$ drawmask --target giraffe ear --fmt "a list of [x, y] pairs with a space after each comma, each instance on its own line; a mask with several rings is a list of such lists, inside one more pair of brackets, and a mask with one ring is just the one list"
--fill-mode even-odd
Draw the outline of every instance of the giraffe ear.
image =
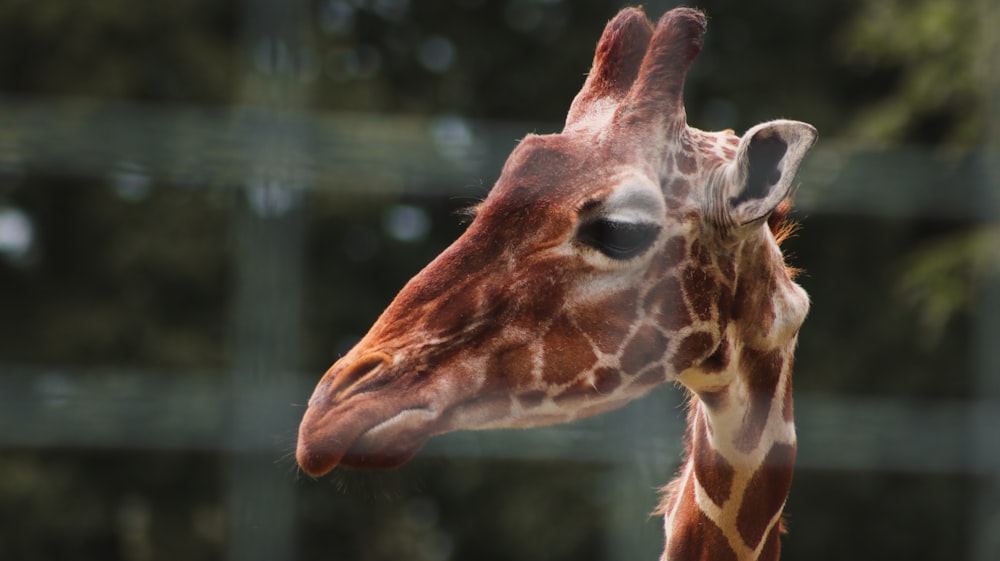
[[724, 191], [723, 201], [732, 225], [741, 226], [755, 223], [767, 218], [771, 213], [791, 192], [795, 176], [805, 156], [817, 139], [817, 131], [813, 126], [801, 122], [785, 120], [776, 120], [757, 125], [745, 133], [738, 146], [735, 158], [730, 167]]

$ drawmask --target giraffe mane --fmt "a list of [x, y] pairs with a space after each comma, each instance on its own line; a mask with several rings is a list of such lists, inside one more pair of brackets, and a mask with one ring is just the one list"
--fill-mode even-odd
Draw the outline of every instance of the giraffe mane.
[[[782, 200], [769, 217], [767, 221], [768, 227], [776, 243], [781, 247], [785, 241], [796, 236], [801, 228], [801, 224], [797, 221], [790, 219], [789, 215], [793, 207], [793, 202], [794, 194]], [[803, 271], [799, 268], [791, 266], [786, 262], [785, 267], [791, 279], [795, 280]]]
[[[683, 406], [686, 412], [685, 429], [683, 441], [684, 457], [688, 457], [691, 453], [693, 442], [692, 428], [698, 402], [696, 394], [682, 384], [674, 384], [684, 392]], [[671, 509], [673, 500], [680, 490], [683, 480], [678, 472], [673, 479], [659, 489], [660, 501], [650, 515], [655, 516], [666, 516]], [[684, 464], [680, 464], [679, 470], [684, 470]]]

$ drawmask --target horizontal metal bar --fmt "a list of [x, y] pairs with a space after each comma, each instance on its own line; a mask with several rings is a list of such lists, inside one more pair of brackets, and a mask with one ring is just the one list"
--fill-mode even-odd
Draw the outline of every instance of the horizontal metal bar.
[[[440, 195], [457, 194], [481, 195], [495, 179], [512, 147], [529, 131], [556, 131], [559, 126], [473, 121], [454, 116], [417, 117], [278, 111], [246, 106], [220, 108], [72, 100], [20, 100], [0, 97], [0, 173], [17, 173], [38, 168], [47, 172], [93, 176], [144, 176], [161, 183], [199, 187], [226, 187], [267, 184], [331, 190], [357, 195], [406, 191]], [[915, 215], [978, 217], [987, 209], [996, 208], [996, 190], [988, 189], [980, 174], [982, 152], [949, 152], [911, 146], [881, 147], [822, 141], [800, 172], [797, 207], [808, 213], [840, 213], [900, 216]]]
[[[310, 392], [311, 379], [289, 373], [276, 375], [274, 381], [233, 393], [221, 373], [82, 370], [2, 365], [0, 369], [0, 447], [214, 450], [250, 450], [282, 456], [294, 450], [295, 422]], [[983, 450], [975, 446], [974, 429], [988, 433], [1000, 425], [1000, 403], [984, 400], [914, 400], [887, 398], [802, 395], [796, 397], [796, 418], [800, 441], [799, 468], [955, 473], [1000, 473], [1000, 445]], [[685, 418], [680, 391], [666, 387], [616, 412], [566, 425], [528, 430], [461, 432], [434, 438], [422, 454], [433, 456], [580, 461], [612, 463], [647, 461], [671, 466], [680, 460]], [[256, 435], [235, 437], [226, 417], [239, 400], [252, 402], [258, 412]], [[271, 396], [301, 395], [302, 402], [288, 403]]]

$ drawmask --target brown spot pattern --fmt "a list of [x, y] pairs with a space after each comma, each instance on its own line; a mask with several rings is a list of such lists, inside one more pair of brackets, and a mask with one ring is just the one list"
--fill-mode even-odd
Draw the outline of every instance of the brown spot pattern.
[[683, 174], [688, 175], [693, 174], [697, 169], [697, 160], [693, 154], [684, 152], [676, 152], [675, 157], [678, 171]]
[[713, 305], [718, 301], [718, 288], [715, 281], [704, 268], [688, 267], [683, 272], [683, 285], [685, 293], [688, 297], [694, 312], [700, 320], [706, 321], [712, 318]]
[[769, 417], [772, 405], [775, 401], [775, 393], [780, 377], [783, 360], [780, 351], [760, 351], [750, 348], [744, 348], [740, 357], [740, 368], [746, 378], [749, 392], [749, 406], [744, 418], [743, 424], [734, 444], [740, 450], [746, 452], [752, 451], [758, 446]]
[[690, 193], [691, 186], [689, 181], [682, 177], [675, 177], [671, 182], [667, 189], [667, 191], [670, 195], [679, 199], [686, 199]]
[[532, 354], [527, 345], [521, 345], [502, 350], [492, 354], [487, 365], [487, 389], [495, 391], [508, 391], [514, 388], [522, 386], [531, 380], [532, 364]]
[[694, 365], [705, 358], [712, 351], [715, 346], [715, 338], [709, 332], [693, 332], [682, 340], [673, 358], [672, 364], [676, 372], [680, 372]]
[[693, 261], [704, 267], [712, 266], [713, 262], [711, 252], [701, 242], [696, 239], [691, 243], [691, 256]]
[[741, 536], [748, 546], [754, 549], [763, 537], [769, 523], [781, 510], [791, 485], [796, 449], [794, 445], [775, 444], [768, 453], [764, 462], [752, 476], [747, 486], [737, 517], [737, 528]]
[[670, 533], [670, 539], [665, 558], [674, 561], [737, 561], [737, 556], [720, 528], [702, 512], [697, 507], [694, 497], [693, 480], [689, 479], [682, 491], [683, 495], [679, 498], [680, 503]]
[[552, 385], [564, 384], [573, 380], [583, 371], [587, 369], [596, 362], [597, 357], [581, 331], [577, 328], [563, 315], [555, 320], [543, 339], [543, 359], [544, 363], [542, 377], [545, 383]]
[[532, 391], [519, 395], [517, 399], [524, 408], [529, 409], [540, 406], [547, 396], [547, 392], [539, 390], [540, 391]]
[[635, 379], [633, 383], [639, 387], [657, 385], [666, 381], [666, 374], [664, 368], [658, 365], [643, 370]]
[[750, 262], [747, 270], [741, 273], [734, 296], [734, 303], [732, 311], [732, 319], [737, 321], [746, 319], [747, 323], [744, 328], [758, 335], [769, 333], [775, 321], [775, 314], [771, 299], [775, 293], [777, 288], [775, 278], [769, 274], [769, 270], [766, 264]]
[[647, 296], [645, 306], [649, 313], [658, 320], [660, 326], [669, 331], [676, 331], [691, 324], [692, 320], [691, 314], [683, 297], [682, 290], [679, 282], [673, 278], [668, 278], [655, 287]]
[[609, 368], [600, 368], [595, 371], [593, 375], [593, 382], [582, 377], [568, 387], [554, 398], [557, 403], [569, 399], [610, 394], [621, 382], [621, 376], [616, 370]]
[[687, 248], [686, 240], [680, 236], [676, 236], [667, 240], [646, 275], [647, 282], [656, 282], [668, 276], [686, 258]]
[[574, 311], [577, 325], [583, 326], [584, 330], [600, 351], [611, 354], [619, 350], [636, 316], [637, 301], [639, 297], [637, 289], [633, 289], [612, 295], [604, 299], [578, 306]]
[[615, 390], [621, 383], [621, 376], [617, 370], [609, 367], [604, 367], [596, 370], [593, 375], [593, 387], [594, 391], [599, 394], [608, 394]]
[[731, 359], [730, 346], [727, 338], [723, 337], [717, 349], [707, 358], [701, 363], [701, 368], [707, 372], [712, 373], [721, 372], [727, 368]]
[[621, 370], [630, 375], [634, 375], [646, 366], [660, 361], [670, 340], [652, 325], [643, 325], [629, 341], [620, 360]]
[[691, 453], [693, 459], [695, 475], [708, 496], [715, 504], [721, 507], [730, 496], [735, 471], [732, 465], [713, 448], [708, 440], [703, 412], [699, 411], [692, 421], [694, 425], [694, 434]]

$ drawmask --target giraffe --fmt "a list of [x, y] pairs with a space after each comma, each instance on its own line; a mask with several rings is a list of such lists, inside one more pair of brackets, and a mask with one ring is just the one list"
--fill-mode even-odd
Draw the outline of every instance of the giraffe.
[[405, 285], [360, 342], [337, 361], [318, 382], [300, 425], [296, 455], [303, 472], [317, 477], [336, 467], [395, 467], [412, 457], [431, 436], [455, 430], [538, 426], [566, 422], [612, 410], [666, 382], [679, 382], [689, 395], [687, 454], [675, 479], [665, 487], [661, 507], [665, 531], [664, 560], [778, 559], [782, 512], [790, 486], [796, 449], [791, 378], [794, 345], [810, 304], [778, 248], [796, 171], [818, 135], [812, 125], [788, 120], [767, 121], [738, 136], [732, 131], [707, 132], [688, 126], [682, 99], [684, 77], [701, 48], [707, 22], [702, 12], [681, 7], [667, 12], [654, 26], [639, 8], [625, 8], [606, 25], [583, 87], [573, 101], [560, 134], [527, 136], [516, 146], [464, 234]]

